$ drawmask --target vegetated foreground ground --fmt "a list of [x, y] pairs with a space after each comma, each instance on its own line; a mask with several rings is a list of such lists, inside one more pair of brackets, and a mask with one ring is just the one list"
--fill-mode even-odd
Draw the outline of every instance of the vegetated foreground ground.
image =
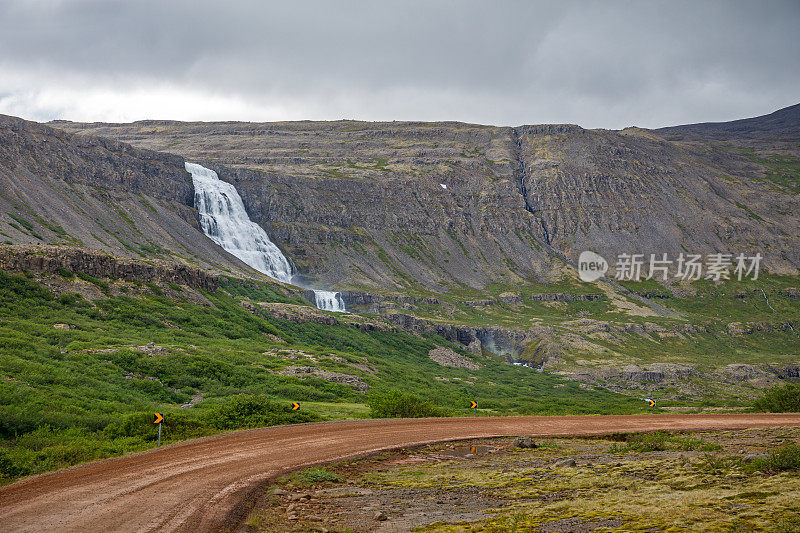
[[[552, 438], [660, 431], [707, 431], [737, 428], [800, 427], [800, 413], [774, 413], [766, 414], [581, 416], [553, 417], [488, 417], [356, 420], [280, 426], [227, 433], [166, 446], [162, 448], [28, 478], [0, 488], [0, 524], [7, 531], [168, 531], [191, 532], [230, 530], [245, 522], [256, 500], [275, 479], [306, 468], [356, 458], [388, 450], [455, 441], [524, 435]], [[432, 491], [445, 492], [449, 482], [459, 482], [455, 474], [445, 471], [442, 477], [433, 477], [428, 484]], [[531, 486], [531, 481], [509, 469], [509, 480], [519, 479]], [[513, 485], [504, 482], [495, 495], [502, 498]], [[402, 494], [394, 499], [399, 503], [422, 498]], [[797, 449], [784, 463], [799, 462]], [[465, 487], [476, 487], [475, 479], [460, 482]], [[325, 471], [313, 475], [312, 480], [331, 476]], [[636, 480], [622, 478], [627, 485]]]
[[[0, 486], [26, 476], [155, 447], [157, 439], [152, 412], [164, 412], [163, 443], [175, 442], [227, 430], [324, 419], [365, 417], [367, 396], [401, 388], [448, 410], [447, 414], [466, 415], [472, 400], [493, 414], [637, 413], [648, 409], [642, 400], [566, 381], [558, 376], [511, 365], [495, 358], [476, 356], [436, 335], [416, 336], [404, 331], [366, 331], [343, 324], [299, 323], [270, 316], [251, 302], [299, 303], [269, 284], [229, 279], [215, 293], [166, 282], [154, 283], [95, 277], [66, 271], [54, 275], [10, 274], [0, 271]], [[480, 364], [478, 369], [441, 366], [428, 355], [438, 347], [447, 347]], [[289, 412], [292, 400], [304, 403], [301, 412]]]
[[800, 531], [800, 427], [676, 433], [634, 434], [595, 438], [552, 438], [535, 440], [536, 449], [518, 448], [512, 438], [484, 439], [389, 452], [293, 473], [278, 480], [265, 494], [242, 530], [249, 531], [526, 531], [549, 532], [628, 531]]

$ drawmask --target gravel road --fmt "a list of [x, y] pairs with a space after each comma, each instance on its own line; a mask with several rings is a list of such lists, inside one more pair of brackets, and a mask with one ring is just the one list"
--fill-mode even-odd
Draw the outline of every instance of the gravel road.
[[88, 464], [34, 477], [0, 488], [0, 528], [4, 531], [78, 531], [82, 532], [139, 531], [225, 531], [236, 529], [249, 512], [253, 493], [274, 477], [296, 469], [387, 449], [460, 439], [523, 435], [541, 436], [602, 434], [637, 431], [727, 429], [784, 426], [800, 426], [800, 414], [733, 414], [729, 415], [675, 415], [512, 417], [358, 420], [295, 425], [233, 432], [176, 444], [137, 454]]

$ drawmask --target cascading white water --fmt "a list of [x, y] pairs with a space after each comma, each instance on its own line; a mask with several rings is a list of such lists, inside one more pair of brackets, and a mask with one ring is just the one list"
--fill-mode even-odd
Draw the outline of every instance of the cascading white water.
[[198, 211], [203, 232], [224, 249], [247, 264], [273, 278], [289, 284], [293, 275], [292, 267], [280, 250], [269, 238], [264, 229], [250, 220], [240, 196], [233, 185], [219, 179], [215, 172], [200, 165], [186, 162], [185, 166], [187, 171], [191, 173], [195, 190], [195, 206]]
[[340, 293], [332, 291], [314, 290], [315, 295], [316, 305], [319, 309], [330, 311], [341, 312], [345, 312], [345, 305]]
[[[198, 164], [186, 162], [184, 167], [191, 174], [195, 191], [195, 205], [200, 217], [200, 224], [204, 233], [224, 249], [255, 269], [281, 282], [291, 283], [294, 272], [291, 264], [276, 245], [272, 243], [264, 229], [250, 220], [240, 196], [232, 184], [220, 180], [216, 172]], [[345, 306], [340, 293], [329, 291], [314, 290], [317, 308], [330, 311], [345, 312]]]

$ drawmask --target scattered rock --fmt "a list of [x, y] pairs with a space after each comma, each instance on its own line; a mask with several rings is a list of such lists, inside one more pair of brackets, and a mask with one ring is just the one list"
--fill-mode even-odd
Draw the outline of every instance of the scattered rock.
[[376, 511], [373, 516], [373, 519], [377, 521], [384, 521], [388, 519], [388, 518], [387, 514], [383, 511]]
[[475, 339], [467, 345], [467, 350], [472, 353], [476, 355], [482, 355], [482, 344], [479, 339]]
[[143, 353], [150, 355], [164, 355], [167, 353], [167, 349], [164, 346], [156, 345], [151, 342], [146, 345], [136, 347], [132, 348]]
[[480, 368], [476, 363], [448, 348], [438, 347], [437, 348], [430, 350], [428, 354], [430, 358], [438, 364], [442, 366], [461, 368], [466, 368], [470, 370], [476, 370]]
[[499, 295], [500, 301], [506, 304], [511, 305], [517, 305], [521, 303], [522, 299], [519, 293], [513, 292], [505, 292]]
[[262, 355], [265, 355], [281, 359], [289, 359], [294, 360], [302, 358], [308, 359], [315, 362], [317, 359], [315, 355], [305, 352], [301, 350], [285, 348], [280, 349], [275, 349], [262, 352]]
[[623, 368], [622, 375], [622, 379], [625, 380], [640, 382], [653, 382], [657, 383], [663, 380], [665, 376], [663, 372], [646, 370], [634, 365], [630, 365]]
[[747, 382], [752, 385], [756, 386], [760, 388], [766, 387], [780, 382], [780, 378], [775, 374], [748, 364], [729, 364], [722, 369], [722, 375], [730, 381], [739, 382]]
[[554, 293], [552, 294], [536, 294], [530, 296], [530, 300], [535, 301], [565, 302], [580, 301], [589, 301], [598, 300], [606, 296], [602, 294], [583, 294], [561, 293]]
[[779, 368], [772, 370], [782, 379], [796, 379], [800, 378], [800, 363], [795, 363], [797, 364], [792, 364]]
[[659, 383], [665, 381], [673, 382], [689, 380], [693, 376], [698, 375], [697, 370], [693, 366], [668, 363], [656, 363], [644, 367], [640, 367], [635, 365], [630, 365], [623, 367], [620, 376], [622, 380], [644, 383]]
[[514, 441], [514, 447], [518, 448], [529, 449], [533, 449], [537, 447], [532, 437], [517, 437]]
[[555, 463], [551, 466], [558, 468], [567, 467], [575, 467], [577, 464], [575, 460], [571, 458], [563, 460], [562, 460]]
[[242, 300], [240, 303], [241, 306], [251, 312], [255, 312], [258, 308], [256, 308], [258, 307], [248, 300]]
[[800, 289], [799, 289], [795, 287], [791, 287], [793, 288], [788, 288], [780, 291], [783, 295], [789, 298], [798, 299], [800, 299]]
[[314, 307], [296, 304], [274, 303], [257, 303], [258, 306], [273, 317], [287, 320], [298, 323], [304, 323], [309, 322], [327, 325], [336, 325], [340, 323], [338, 319]]
[[477, 300], [465, 301], [464, 304], [471, 307], [478, 308], [493, 305], [498, 302], [494, 299], [483, 299], [481, 300]]
[[192, 396], [189, 402], [183, 404], [179, 406], [182, 408], [190, 408], [192, 407], [203, 400], [203, 394], [202, 392], [198, 392]]
[[326, 370], [317, 367], [297, 366], [287, 366], [279, 372], [281, 375], [299, 377], [299, 378], [308, 377], [316, 377], [334, 383], [352, 386], [361, 392], [366, 392], [370, 388], [367, 383], [357, 376]]

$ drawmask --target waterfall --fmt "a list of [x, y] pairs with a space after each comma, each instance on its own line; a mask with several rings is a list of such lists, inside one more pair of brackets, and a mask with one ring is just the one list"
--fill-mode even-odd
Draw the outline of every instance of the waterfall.
[[331, 291], [315, 290], [315, 294], [316, 306], [320, 309], [330, 311], [341, 312], [345, 312], [345, 305], [340, 293]]
[[[194, 202], [200, 218], [200, 226], [204, 233], [218, 245], [250, 266], [272, 278], [290, 284], [294, 274], [294, 270], [291, 264], [276, 245], [271, 241], [262, 227], [250, 220], [240, 196], [232, 184], [220, 180], [216, 172], [197, 164], [186, 162], [184, 167], [191, 174], [195, 192]], [[340, 293], [330, 291], [314, 290], [317, 307], [324, 310], [342, 312], [346, 310]]]
[[215, 172], [199, 165], [187, 162], [185, 166], [187, 171], [191, 173], [195, 190], [195, 205], [200, 217], [200, 225], [204, 233], [224, 249], [255, 269], [279, 281], [290, 283], [293, 275], [293, 270], [289, 262], [260, 226], [250, 220], [240, 196], [232, 184], [220, 180]]

